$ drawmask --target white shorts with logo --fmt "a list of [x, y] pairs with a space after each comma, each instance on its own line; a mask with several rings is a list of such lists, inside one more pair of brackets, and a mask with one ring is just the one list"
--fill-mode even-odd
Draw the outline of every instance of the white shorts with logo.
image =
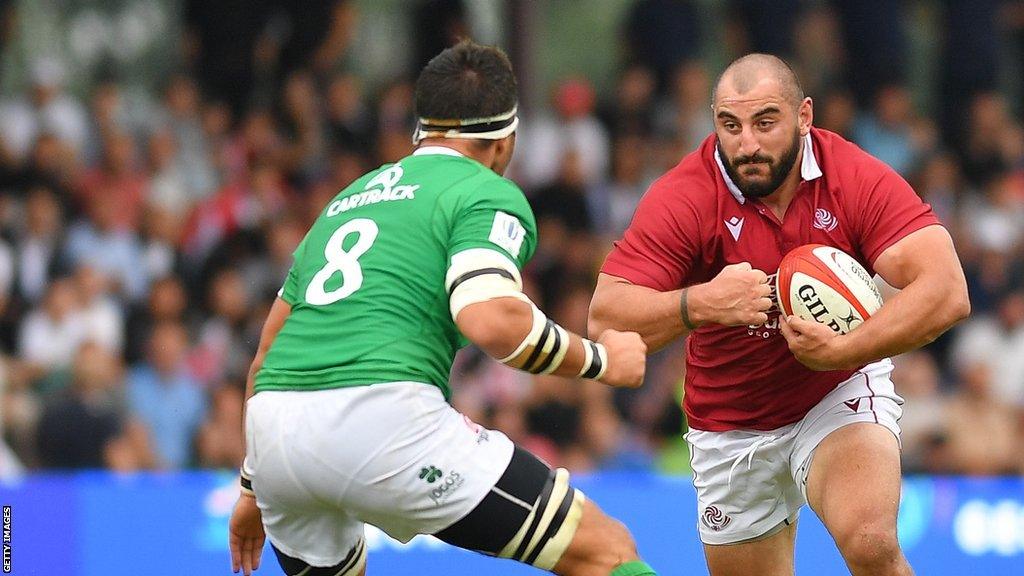
[[432, 534], [444, 529], [473, 510], [501, 477], [513, 456], [514, 445], [503, 433], [478, 426], [448, 405], [437, 387], [410, 381], [305, 392], [264, 391], [253, 396], [247, 403], [247, 448], [246, 471], [250, 474], [269, 539], [281, 552], [315, 566], [332, 566], [341, 562], [362, 537], [364, 523], [372, 523], [403, 543], [418, 534]]
[[811, 460], [818, 444], [830, 433], [846, 425], [859, 422], [873, 422], [888, 428], [899, 440], [900, 432], [898, 421], [902, 413], [903, 399], [896, 395], [890, 376], [893, 366], [887, 359], [866, 366], [839, 385], [816, 405], [800, 421], [772, 431], [746, 431], [709, 432], [691, 429], [686, 436], [690, 449], [694, 484], [697, 494], [699, 535], [703, 543], [714, 545], [737, 543], [766, 535], [784, 523], [795, 523], [800, 508], [806, 503], [806, 483]]

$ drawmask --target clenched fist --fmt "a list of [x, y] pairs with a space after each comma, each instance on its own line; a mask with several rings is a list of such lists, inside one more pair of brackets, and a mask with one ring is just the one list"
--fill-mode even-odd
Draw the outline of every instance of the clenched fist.
[[760, 270], [753, 269], [748, 262], [725, 266], [717, 276], [707, 283], [691, 287], [687, 295], [687, 305], [691, 322], [698, 325], [709, 322], [727, 326], [761, 325], [768, 321], [767, 311], [772, 307], [771, 290], [766, 273]]
[[604, 331], [597, 341], [606, 348], [608, 359], [608, 366], [600, 381], [611, 386], [631, 388], [639, 387], [642, 383], [645, 372], [647, 346], [637, 332], [622, 332], [610, 329]]

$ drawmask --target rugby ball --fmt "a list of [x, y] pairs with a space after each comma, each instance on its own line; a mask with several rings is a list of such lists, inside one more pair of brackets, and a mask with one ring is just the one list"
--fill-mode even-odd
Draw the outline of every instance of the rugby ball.
[[788, 316], [793, 315], [824, 324], [840, 334], [845, 334], [856, 328], [879, 309], [882, 305], [882, 298], [877, 286], [864, 267], [848, 254], [836, 248], [818, 244], [809, 244], [794, 249], [782, 259], [776, 279], [776, 296], [779, 309]]

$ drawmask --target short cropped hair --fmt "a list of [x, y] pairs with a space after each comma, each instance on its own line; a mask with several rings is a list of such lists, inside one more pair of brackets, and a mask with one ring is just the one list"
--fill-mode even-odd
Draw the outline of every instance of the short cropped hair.
[[509, 59], [505, 53], [497, 47], [480, 45], [468, 40], [464, 40], [431, 59], [421, 72], [416, 84], [415, 95], [415, 108], [418, 117], [436, 119], [463, 119], [491, 117], [510, 111], [517, 103], [516, 82]]

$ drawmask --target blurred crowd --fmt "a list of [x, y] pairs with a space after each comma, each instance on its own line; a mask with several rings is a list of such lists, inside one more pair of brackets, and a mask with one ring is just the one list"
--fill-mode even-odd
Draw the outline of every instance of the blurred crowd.
[[[107, 468], [119, 470], [237, 467], [244, 453], [240, 423], [245, 379], [264, 317], [291, 263], [291, 253], [328, 199], [364, 172], [411, 153], [413, 79], [423, 58], [472, 30], [460, 1], [428, 0], [410, 11], [419, 23], [411, 66], [386, 83], [368, 87], [348, 57], [361, 20], [355, 2], [311, 2], [307, 13], [269, 0], [238, 12], [236, 2], [185, 2], [179, 72], [166, 77], [157, 91], [128, 91], [115, 74], [97, 76], [83, 98], [65, 89], [66, 63], [40, 56], [29, 67], [30, 86], [0, 101], [0, 406], [4, 445], [0, 447], [0, 476], [28, 469]], [[769, 12], [751, 0], [728, 1], [729, 19], [718, 38], [708, 30], [698, 3], [681, 0], [641, 0], [630, 6], [620, 27], [621, 55], [614, 88], [599, 92], [586, 77], [568, 75], [523, 113], [511, 176], [527, 194], [539, 220], [540, 246], [525, 275], [528, 291], [562, 326], [583, 333], [596, 272], [650, 182], [673, 165], [713, 130], [708, 102], [715, 73], [708, 45], [722, 39], [720, 61], [751, 51], [770, 51], [791, 59], [815, 104], [815, 125], [839, 132], [891, 165], [930, 203], [953, 234], [967, 274], [973, 306], [972, 317], [928, 348], [896, 358], [896, 388], [904, 397], [904, 466], [911, 472], [987, 474], [1024, 473], [1024, 156], [1024, 125], [1000, 78], [1024, 65], [1024, 6], [1012, 1], [939, 2], [944, 41], [934, 93], [939, 96], [926, 114], [910, 87], [908, 35], [915, 22], [899, 1], [829, 2], [781, 1]], [[453, 372], [454, 405], [481, 424], [502, 429], [550, 462], [576, 471], [625, 468], [686, 472], [685, 421], [679, 407], [684, 366], [682, 342], [652, 356], [645, 385], [638, 391], [616, 391], [592, 382], [532, 376], [508, 369], [470, 347], [459, 354]], [[1008, 38], [1010, 53], [993, 43]]]

